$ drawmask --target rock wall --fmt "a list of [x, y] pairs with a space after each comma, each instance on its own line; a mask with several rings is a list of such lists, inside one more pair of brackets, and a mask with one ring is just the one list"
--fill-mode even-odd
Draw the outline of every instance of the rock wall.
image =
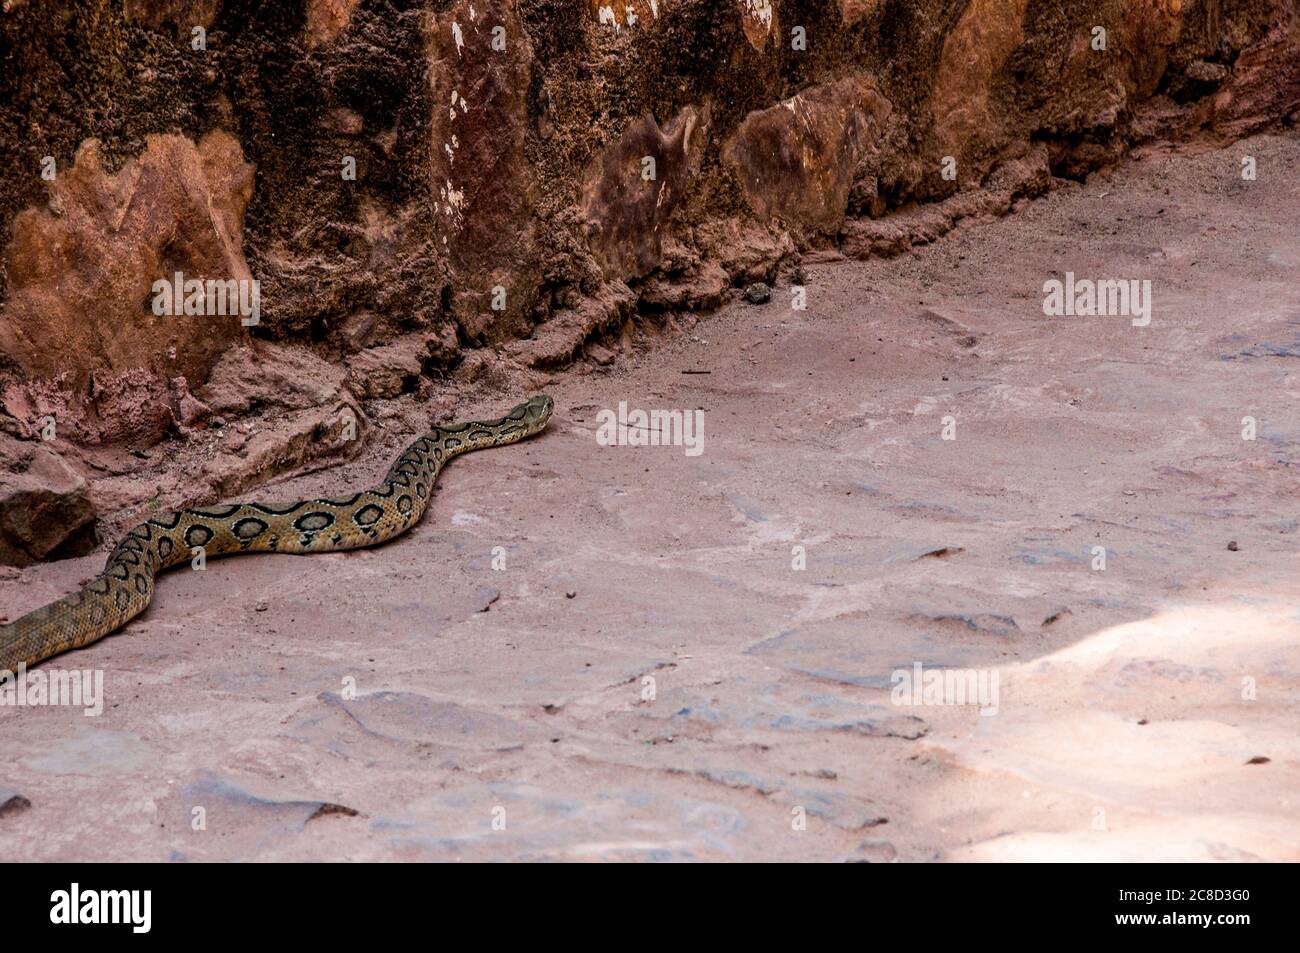
[[[0, 378], [0, 431], [33, 440], [42, 419], [57, 419], [60, 439], [83, 445], [147, 446], [206, 419], [201, 390], [224, 353], [249, 343], [311, 348], [319, 359], [352, 367], [348, 386], [358, 400], [419, 389], [484, 347], [523, 367], [553, 367], [575, 358], [594, 336], [629, 333], [676, 311], [714, 308], [746, 284], [796, 273], [800, 254], [834, 247], [855, 255], [890, 254], [940, 234], [962, 217], [1002, 212], [1015, 201], [1113, 161], [1134, 142], [1155, 137], [1236, 136], [1294, 118], [1300, 106], [1300, 20], [1290, 0], [267, 0], [5, 0], [0, 18]], [[260, 321], [251, 327], [234, 315], [153, 313], [154, 282], [175, 275], [259, 283]], [[378, 385], [355, 369], [374, 367]]]

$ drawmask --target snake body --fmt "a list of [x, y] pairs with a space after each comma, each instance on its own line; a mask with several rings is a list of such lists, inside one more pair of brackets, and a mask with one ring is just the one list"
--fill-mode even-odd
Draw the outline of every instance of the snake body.
[[315, 499], [286, 504], [237, 503], [179, 510], [158, 515], [131, 529], [112, 551], [101, 574], [82, 589], [0, 627], [0, 671], [16, 671], [20, 663], [30, 667], [64, 651], [87, 645], [117, 630], [150, 605], [157, 572], [190, 560], [200, 547], [205, 557], [252, 552], [305, 554], [339, 551], [376, 545], [400, 535], [422, 518], [439, 472], [450, 459], [465, 452], [513, 443], [542, 431], [554, 408], [551, 398], [541, 394], [516, 407], [500, 419], [435, 427], [411, 444], [394, 463], [380, 485], [339, 499]]

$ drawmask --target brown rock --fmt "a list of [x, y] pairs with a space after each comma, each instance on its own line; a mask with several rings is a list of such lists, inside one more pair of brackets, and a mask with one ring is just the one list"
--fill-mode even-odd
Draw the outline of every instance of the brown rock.
[[851, 25], [869, 14], [880, 4], [880, 0], [839, 0], [841, 15], [845, 25]]
[[197, 26], [206, 29], [211, 27], [221, 7], [221, 0], [124, 0], [124, 14], [127, 21], [161, 33], [167, 28], [176, 36], [188, 39], [193, 28]]
[[365, 415], [355, 404], [345, 400], [334, 404], [295, 412], [279, 420], [272, 426], [254, 433], [239, 449], [239, 455], [227, 454], [208, 461], [203, 478], [211, 491], [205, 496], [208, 501], [231, 498], [251, 487], [308, 464], [331, 463], [355, 457], [364, 445], [369, 432]]
[[364, 130], [364, 117], [355, 111], [347, 108], [336, 108], [329, 111], [325, 117], [324, 126], [329, 130], [342, 135], [358, 135]]
[[102, 168], [97, 142], [90, 140], [78, 151], [75, 163], [49, 184], [49, 208], [30, 208], [16, 216], [7, 255], [10, 295], [0, 319], [0, 349], [26, 378], [19, 389], [6, 391], [5, 404], [49, 400], [62, 405], [60, 435], [88, 442], [155, 442], [172, 422], [168, 382], [176, 377], [202, 382], [215, 361], [231, 343], [247, 338], [239, 316], [162, 316], [152, 313], [153, 283], [181, 271], [186, 278], [251, 280], [241, 249], [243, 213], [252, 192], [253, 173], [232, 136], [213, 131], [197, 144], [177, 135], [148, 136], [146, 151], [113, 175]]
[[315, 47], [333, 42], [348, 25], [360, 0], [306, 0], [306, 37], [309, 45]]
[[843, 220], [856, 166], [878, 139], [892, 108], [869, 78], [848, 78], [832, 84], [813, 87], [773, 107], [748, 114], [724, 149], [724, 156], [735, 172], [749, 205], [760, 218], [777, 218], [827, 233], [835, 233]]
[[93, 550], [97, 542], [95, 531], [96, 511], [88, 498], [86, 481], [46, 443], [18, 440], [0, 433], [0, 458], [6, 465], [0, 472], [0, 564], [23, 566], [42, 560], [83, 555]]
[[506, 348], [507, 356], [536, 368], [553, 368], [563, 366], [571, 362], [588, 338], [598, 331], [606, 331], [618, 327], [631, 312], [636, 302], [636, 296], [623, 282], [613, 282], [603, 288], [597, 296], [583, 299], [575, 310], [562, 309], [555, 312], [551, 319], [536, 328], [533, 339], [514, 343]]
[[1002, 126], [994, 121], [990, 104], [995, 77], [1013, 51], [1024, 39], [1022, 25], [1028, 0], [972, 0], [945, 41], [934, 81], [932, 104], [939, 156], [950, 155], [957, 159], [959, 180], [968, 178], [968, 159], [1005, 135]]
[[747, 40], [757, 50], [762, 51], [767, 44], [769, 37], [777, 32], [777, 0], [734, 0], [739, 10], [743, 30]]
[[391, 398], [416, 389], [425, 362], [429, 357], [429, 344], [422, 336], [412, 335], [388, 345], [364, 350], [349, 359], [347, 385], [360, 398]]
[[[729, 284], [743, 285], [757, 281], [772, 281], [781, 262], [795, 254], [795, 246], [788, 232], [775, 223], [758, 224], [751, 221], [729, 219], [718, 222], [711, 222], [694, 230], [697, 240], [717, 262], [727, 277]], [[700, 274], [708, 272], [705, 267]]]
[[[530, 40], [511, 0], [460, 0], [432, 24], [430, 39], [430, 93], [431, 105], [429, 174], [435, 248], [449, 256], [456, 288], [452, 309], [467, 338], [485, 343], [523, 332], [538, 276], [531, 264], [533, 233], [531, 218], [536, 191], [524, 146], [529, 119], [526, 98], [532, 76], [533, 56]], [[493, 291], [504, 290], [504, 303]]]
[[595, 158], [586, 172], [583, 200], [588, 242], [609, 276], [624, 279], [644, 276], [660, 262], [662, 233], [684, 193], [695, 166], [701, 139], [698, 114], [687, 106], [662, 130], [650, 114], [630, 124], [618, 140]]
[[256, 342], [249, 346], [232, 349], [215, 366], [206, 384], [199, 391], [199, 396], [214, 414], [237, 415], [257, 406], [272, 406], [299, 410], [341, 400], [346, 370], [324, 361], [305, 349]]
[[940, 202], [926, 204], [880, 219], [858, 219], [848, 223], [844, 230], [841, 247], [846, 256], [859, 258], [895, 256], [915, 246], [933, 242], [945, 235], [964, 219], [1004, 215], [1022, 198], [1041, 195], [1050, 189], [1053, 181], [1046, 146], [1038, 145], [1023, 156], [1003, 163], [988, 176], [982, 188], [960, 192]]
[[336, 332], [336, 338], [348, 353], [353, 353], [362, 349], [370, 344], [376, 330], [377, 322], [375, 315], [367, 310], [350, 314], [344, 320]]
[[177, 422], [187, 427], [195, 425], [210, 415], [210, 408], [202, 402], [189, 393], [186, 379], [182, 377], [171, 380], [171, 390], [175, 405], [174, 416]]
[[703, 262], [688, 274], [671, 276], [656, 274], [639, 287], [639, 306], [652, 310], [676, 310], [705, 311], [720, 307], [730, 286], [730, 277], [724, 268], [714, 260]]
[[590, 0], [590, 8], [593, 17], [598, 24], [608, 27], [616, 32], [629, 27], [645, 26], [654, 23], [658, 18], [658, 4], [651, 0]]
[[1279, 17], [1265, 36], [1242, 51], [1235, 63], [1230, 79], [1215, 97], [1211, 108], [1215, 127], [1221, 134], [1233, 137], [1247, 135], [1272, 123], [1270, 117], [1282, 114], [1292, 114], [1300, 105], [1300, 16], [1292, 9], [1289, 16]]

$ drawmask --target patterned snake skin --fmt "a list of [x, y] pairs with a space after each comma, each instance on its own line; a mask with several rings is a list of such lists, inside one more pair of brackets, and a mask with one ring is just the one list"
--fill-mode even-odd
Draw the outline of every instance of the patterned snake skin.
[[0, 627], [0, 670], [16, 671], [21, 662], [30, 667], [67, 650], [85, 646], [120, 628], [150, 604], [157, 572], [192, 559], [191, 548], [203, 547], [206, 556], [255, 552], [306, 554], [369, 547], [398, 536], [421, 519], [440, 470], [451, 458], [470, 451], [513, 443], [543, 430], [554, 408], [550, 397], [539, 394], [497, 420], [436, 427], [406, 448], [378, 487], [338, 499], [319, 499], [281, 505], [238, 503], [169, 512], [150, 519], [130, 531], [113, 550], [102, 573], [85, 588]]

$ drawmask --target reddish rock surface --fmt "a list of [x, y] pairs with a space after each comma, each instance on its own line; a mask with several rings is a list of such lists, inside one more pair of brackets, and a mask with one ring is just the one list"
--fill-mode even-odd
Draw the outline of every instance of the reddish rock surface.
[[705, 133], [695, 109], [687, 107], [662, 129], [651, 115], [632, 122], [616, 142], [596, 157], [587, 174], [582, 207], [587, 221], [587, 241], [609, 277], [623, 280], [643, 277], [659, 264], [664, 233], [689, 184], [689, 180], [697, 165]]
[[7, 249], [8, 299], [0, 320], [0, 348], [20, 378], [3, 391], [6, 410], [21, 420], [30, 420], [33, 412], [55, 414], [62, 434], [88, 442], [155, 442], [173, 421], [171, 381], [176, 378], [200, 382], [227, 348], [247, 336], [239, 316], [157, 315], [151, 308], [154, 282], [181, 272], [186, 278], [252, 280], [241, 250], [243, 215], [253, 187], [253, 173], [233, 138], [217, 130], [196, 144], [175, 134], [152, 137], [144, 154], [113, 174], [104, 169], [98, 143], [91, 141], [79, 149], [74, 165], [51, 181], [48, 207], [25, 211], [13, 222], [13, 239]]
[[306, 34], [308, 42], [314, 46], [318, 46], [332, 42], [348, 25], [354, 12], [361, 0], [306, 0]]
[[[323, 466], [330, 457], [292, 443], [345, 411], [379, 422], [402, 394], [444, 398], [461, 382], [504, 387], [521, 368], [558, 368], [586, 354], [604, 366], [639, 337], [682, 326], [736, 298], [748, 285], [795, 279], [803, 260], [897, 255], [1115, 162], [1137, 143], [1194, 138], [1208, 144], [1294, 121], [1300, 106], [1299, 20], [1290, 0], [1238, 0], [1212, 5], [1153, 0], [1076, 0], [1048, 7], [1017, 0], [797, 3], [780, 0], [685, 0], [567, 3], [539, 0], [442, 0], [398, 7], [359, 0], [267, 0], [256, 17], [220, 0], [86, 0], [75, 16], [40, 5], [9, 5], [0, 18], [0, 166], [14, 171], [0, 180], [0, 431], [31, 441], [45, 416], [59, 424], [54, 450], [85, 479], [92, 461], [108, 467], [118, 487], [105, 498], [135, 505], [120, 454], [155, 446], [165, 435], [215, 448], [239, 441], [215, 422], [285, 428], [283, 460]], [[152, 282], [176, 270], [260, 281], [262, 322], [250, 332], [228, 317], [154, 317], [144, 306]], [[252, 339], [260, 344], [259, 373], [283, 383], [279, 396], [252, 380], [208, 375]], [[200, 471], [190, 496], [255, 479], [247, 461], [233, 478]]]
[[793, 226], [806, 226], [814, 232], [836, 234], [846, 212], [849, 191], [858, 172], [859, 163], [878, 141], [891, 112], [890, 104], [880, 95], [873, 81], [850, 77], [830, 85], [813, 87], [769, 109], [748, 114], [724, 150], [724, 157], [732, 164], [750, 207], [761, 219], [778, 218]]
[[0, 565], [24, 566], [45, 559], [79, 556], [91, 551], [98, 542], [95, 532], [96, 510], [89, 498], [87, 481], [57, 453], [43, 442], [24, 442], [0, 432], [0, 542]]
[[434, 19], [431, 29], [430, 95], [431, 99], [429, 186], [433, 215], [434, 254], [446, 255], [451, 270], [453, 312], [465, 338], [480, 343], [518, 336], [528, 327], [524, 317], [531, 305], [540, 273], [535, 264], [532, 222], [536, 191], [525, 147], [529, 120], [527, 98], [534, 64], [530, 40], [510, 0], [462, 0]]

